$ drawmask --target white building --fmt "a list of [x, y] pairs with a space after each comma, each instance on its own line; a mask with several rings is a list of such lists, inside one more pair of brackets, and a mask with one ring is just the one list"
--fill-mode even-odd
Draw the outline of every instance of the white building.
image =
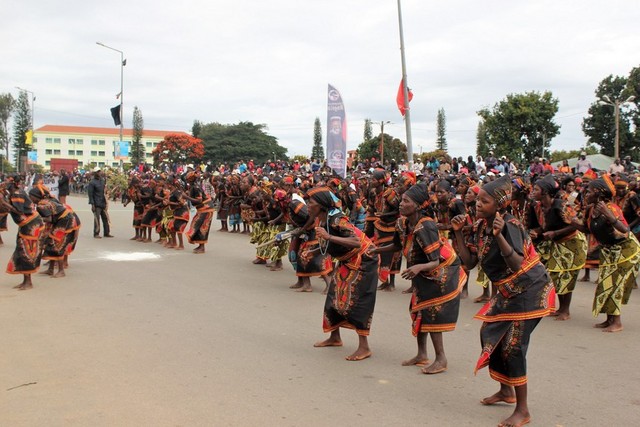
[[[33, 138], [33, 146], [31, 151], [36, 152], [36, 159], [29, 155], [29, 163], [34, 163], [49, 168], [52, 158], [61, 159], [77, 159], [79, 168], [94, 163], [101, 167], [107, 166], [114, 167], [120, 166], [120, 162], [129, 163], [131, 158], [127, 155], [127, 146], [130, 152], [133, 129], [123, 128], [123, 138], [124, 144], [119, 144], [120, 128], [108, 128], [52, 125], [45, 125], [35, 130]], [[144, 129], [141, 141], [144, 147], [146, 163], [153, 163], [152, 151], [167, 134], [187, 134], [181, 131], [172, 131], [150, 130]]]

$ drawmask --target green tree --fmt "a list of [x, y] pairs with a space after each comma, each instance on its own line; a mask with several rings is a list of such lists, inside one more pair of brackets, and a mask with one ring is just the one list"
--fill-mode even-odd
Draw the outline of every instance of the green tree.
[[26, 145], [26, 132], [32, 128], [31, 119], [31, 111], [29, 103], [28, 95], [26, 91], [20, 91], [18, 98], [15, 104], [14, 114], [13, 129], [14, 133], [13, 138], [13, 144], [15, 152], [15, 160], [17, 165], [20, 164], [20, 160], [23, 155], [25, 155], [28, 149]]
[[319, 160], [320, 161], [324, 160], [324, 150], [322, 142], [322, 135], [321, 124], [320, 120], [317, 116], [314, 122], [313, 145], [311, 157]]
[[363, 142], [369, 140], [373, 138], [372, 126], [372, 122], [371, 119], [366, 118], [368, 119], [365, 119], [364, 127]]
[[3, 160], [9, 158], [9, 150], [11, 138], [8, 129], [8, 124], [15, 106], [15, 101], [13, 97], [10, 93], [0, 94], [0, 150], [4, 149], [6, 154]]
[[518, 162], [527, 161], [548, 152], [552, 139], [559, 134], [560, 127], [553, 120], [558, 110], [558, 99], [553, 97], [551, 92], [547, 91], [541, 94], [534, 91], [521, 94], [510, 94], [491, 109], [485, 108], [477, 112], [485, 127], [489, 147], [499, 156], [504, 155]]
[[437, 118], [437, 138], [436, 143], [437, 149], [442, 150], [446, 152], [448, 147], [447, 148], [446, 129], [446, 117], [444, 108], [438, 109]]
[[[602, 105], [599, 101], [606, 97], [613, 101], [626, 99], [630, 91], [628, 87], [628, 81], [627, 77], [610, 75], [601, 81], [595, 91], [596, 100], [589, 106], [588, 116], [583, 119], [582, 128], [584, 133], [592, 143], [598, 144], [601, 149], [600, 153], [610, 156], [614, 156], [615, 146], [615, 111], [611, 105]], [[619, 148], [620, 156], [638, 154], [633, 144], [634, 136], [630, 129], [632, 117], [632, 113], [621, 107], [619, 121]]]
[[477, 127], [476, 138], [476, 155], [482, 156], [484, 158], [487, 156], [490, 150], [489, 142], [489, 138], [484, 121], [480, 120]]
[[133, 127], [132, 144], [132, 152], [130, 156], [132, 165], [137, 165], [145, 160], [145, 148], [142, 142], [142, 138], [144, 130], [144, 122], [142, 114], [138, 107], [134, 105], [132, 127]]
[[634, 161], [640, 161], [640, 66], [632, 69], [629, 76], [627, 84], [627, 95], [634, 96], [634, 100], [635, 108], [631, 109], [630, 112], [634, 126], [633, 140], [631, 144], [632, 148], [628, 151], [626, 153], [631, 156]]
[[202, 130], [203, 124], [198, 120], [194, 120], [194, 122], [192, 126], [192, 136], [199, 138], [200, 134]]
[[216, 122], [202, 125], [200, 137], [203, 141], [205, 152], [205, 159], [217, 163], [233, 163], [241, 160], [253, 159], [257, 163], [262, 163], [270, 159], [287, 159], [287, 149], [278, 144], [277, 138], [266, 133], [266, 124], [254, 124], [250, 122], [240, 122], [236, 124], [221, 124]]
[[591, 155], [599, 153], [599, 148], [592, 144], [587, 144], [587, 146], [583, 148], [575, 150], [556, 150], [551, 152], [550, 157], [550, 162], [561, 162], [562, 160], [575, 158], [579, 157], [580, 153], [584, 151], [587, 155]]
[[[384, 160], [387, 161], [396, 160], [397, 162], [406, 161], [407, 157], [407, 147], [402, 141], [385, 133], [383, 136]], [[360, 144], [357, 150], [359, 160], [360, 159], [369, 159], [374, 158], [379, 159], [380, 157], [379, 149], [380, 141], [380, 136], [377, 136], [366, 141]]]

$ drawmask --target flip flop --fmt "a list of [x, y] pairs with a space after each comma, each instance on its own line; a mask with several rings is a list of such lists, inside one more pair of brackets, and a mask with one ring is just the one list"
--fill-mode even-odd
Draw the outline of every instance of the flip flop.
[[492, 395], [492, 397], [481, 399], [480, 403], [486, 406], [490, 406], [500, 402], [503, 402], [509, 404], [515, 404], [516, 402], [516, 397], [496, 398], [497, 400], [491, 402], [487, 401], [493, 397]]
[[428, 375], [432, 375], [440, 373], [447, 371], [447, 369], [446, 367], [442, 367], [433, 371], [427, 372], [425, 367], [422, 369], [422, 373]]
[[360, 361], [368, 358], [371, 357], [372, 353], [370, 352], [363, 355], [354, 357], [348, 356], [344, 358], [348, 361]]
[[[531, 417], [528, 417], [524, 419], [519, 423], [513, 426], [516, 427], [521, 427], [525, 425], [530, 423], [531, 419]], [[497, 426], [499, 427], [503, 427], [506, 425], [502, 423], [501, 423]]]

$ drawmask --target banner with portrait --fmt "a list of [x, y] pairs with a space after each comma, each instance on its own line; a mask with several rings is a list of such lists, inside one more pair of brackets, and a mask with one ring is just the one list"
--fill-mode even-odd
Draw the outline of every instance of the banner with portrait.
[[115, 147], [114, 156], [115, 160], [125, 160], [129, 157], [130, 143], [129, 141], [116, 141], [115, 143]]
[[328, 166], [332, 168], [335, 173], [344, 178], [346, 175], [347, 145], [347, 128], [345, 110], [342, 98], [338, 90], [329, 84], [328, 87], [327, 142], [326, 150]]

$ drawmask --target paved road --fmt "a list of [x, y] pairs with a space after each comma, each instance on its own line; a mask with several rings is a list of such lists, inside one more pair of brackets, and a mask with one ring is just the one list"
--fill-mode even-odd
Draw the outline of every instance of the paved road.
[[[5, 274], [0, 282], [0, 321], [2, 325], [0, 360], [0, 426], [326, 426], [333, 425], [370, 426], [424, 425], [433, 426], [492, 426], [512, 412], [509, 406], [482, 407], [478, 400], [498, 390], [485, 369], [474, 376], [472, 371], [480, 349], [478, 332], [481, 323], [471, 318], [480, 305], [464, 300], [457, 330], [444, 335], [450, 370], [437, 376], [423, 376], [416, 367], [402, 367], [399, 362], [416, 354], [408, 314], [408, 295], [379, 293], [370, 342], [374, 357], [359, 363], [344, 360], [355, 348], [358, 340], [352, 331], [344, 331], [345, 348], [315, 349], [311, 345], [324, 337], [320, 326], [323, 303], [320, 280], [313, 280], [315, 293], [299, 294], [287, 289], [295, 278], [289, 265], [280, 273], [250, 264], [253, 252], [245, 236], [214, 232], [204, 256], [131, 241], [131, 207], [111, 206], [114, 239], [92, 239], [91, 214], [84, 199], [71, 197], [70, 202], [78, 211], [85, 225], [65, 279], [34, 277], [35, 290], [21, 292], [11, 289], [21, 278]], [[530, 403], [534, 426], [635, 426], [640, 415], [640, 376], [638, 358], [640, 351], [640, 294], [636, 291], [623, 313], [625, 332], [607, 335], [591, 327], [594, 321], [590, 313], [594, 284], [580, 284], [574, 296], [572, 320], [560, 323], [546, 318], [534, 333], [529, 353]], [[12, 223], [0, 251], [2, 263], [10, 258], [16, 228]], [[479, 295], [479, 287], [473, 286], [472, 296]], [[400, 280], [399, 289], [409, 286]]]

